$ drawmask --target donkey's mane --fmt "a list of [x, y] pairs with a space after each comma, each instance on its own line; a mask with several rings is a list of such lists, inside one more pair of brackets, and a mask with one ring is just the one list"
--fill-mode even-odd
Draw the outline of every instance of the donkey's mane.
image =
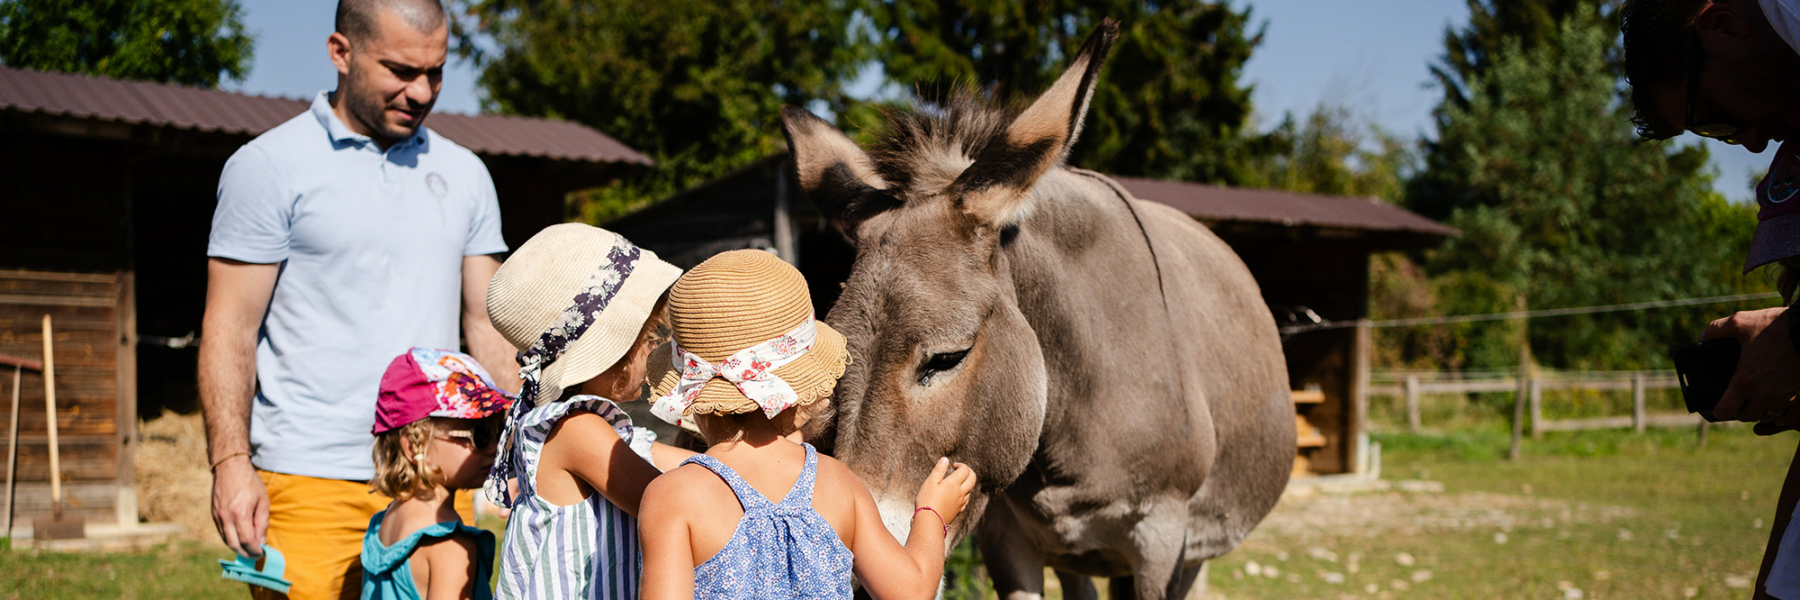
[[900, 189], [910, 189], [916, 186], [942, 187], [955, 178], [989, 142], [1004, 136], [1006, 129], [1022, 109], [1005, 104], [973, 86], [959, 85], [942, 101], [921, 101], [908, 109], [891, 109], [884, 111], [884, 128], [869, 153], [876, 170], [885, 181]]

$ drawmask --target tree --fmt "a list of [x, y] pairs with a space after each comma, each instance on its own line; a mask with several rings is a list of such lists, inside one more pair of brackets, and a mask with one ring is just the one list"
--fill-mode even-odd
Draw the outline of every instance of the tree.
[[1273, 141], [1248, 131], [1252, 88], [1239, 82], [1244, 63], [1261, 40], [1261, 28], [1252, 29], [1250, 8], [1238, 12], [1223, 2], [1185, 2], [1162, 6], [1124, 0], [1047, 0], [1042, 2], [899, 0], [874, 4], [870, 9], [888, 78], [907, 87], [918, 84], [928, 98], [948, 92], [955, 82], [999, 85], [993, 91], [1012, 96], [1036, 94], [1056, 79], [1066, 60], [1104, 17], [1121, 20], [1121, 31], [1095, 93], [1080, 140], [1069, 159], [1072, 164], [1116, 174], [1235, 184], [1255, 182], [1257, 160], [1274, 152]]
[[[1572, 307], [1727, 294], [1767, 288], [1737, 274], [1738, 254], [1751, 232], [1750, 207], [1734, 206], [1712, 191], [1704, 147], [1639, 142], [1618, 101], [1619, 77], [1607, 61], [1616, 44], [1613, 30], [1586, 9], [1559, 21], [1555, 34], [1543, 37], [1529, 50], [1521, 38], [1508, 38], [1466, 81], [1466, 103], [1447, 102], [1440, 109], [1438, 137], [1427, 147], [1426, 170], [1409, 190], [1408, 203], [1441, 217], [1464, 232], [1441, 250], [1428, 254], [1425, 265], [1438, 314], [1488, 313], [1515, 309], [1521, 296], [1533, 307]], [[1554, 324], [1529, 328], [1530, 349], [1541, 362], [1567, 368], [1636, 368], [1663, 363], [1667, 347], [1697, 335], [1707, 311], [1654, 311], [1557, 317]], [[1473, 324], [1445, 329], [1459, 339], [1447, 366], [1505, 366], [1517, 362], [1520, 330], [1517, 322], [1501, 325]]]
[[502, 113], [569, 119], [597, 128], [657, 160], [658, 168], [648, 176], [596, 192], [588, 217], [600, 219], [663, 196], [785, 148], [778, 116], [783, 103], [842, 112], [849, 101], [841, 90], [869, 55], [851, 21], [856, 5], [840, 0], [771, 3], [748, 0], [623, 0], [608, 2], [569, 2], [554, 0], [469, 0], [460, 9], [477, 17], [473, 28], [462, 28], [460, 38], [479, 33], [491, 36], [493, 48], [481, 52], [482, 43], [459, 43], [479, 60], [486, 107]]
[[1444, 93], [1444, 106], [1467, 106], [1468, 82], [1486, 72], [1508, 44], [1517, 44], [1521, 51], [1529, 51], [1558, 38], [1562, 23], [1572, 16], [1596, 23], [1613, 23], [1599, 9], [1612, 3], [1607, 0], [1466, 0], [1470, 13], [1470, 22], [1460, 30], [1451, 27], [1445, 31], [1445, 53], [1430, 71]]
[[241, 7], [233, 0], [0, 0], [0, 62], [13, 67], [86, 74], [215, 88], [222, 79], [242, 80], [248, 71], [252, 55], [252, 39], [241, 24]]
[[1288, 117], [1267, 136], [1276, 151], [1257, 165], [1256, 179], [1261, 186], [1304, 193], [1368, 197], [1395, 203], [1403, 197], [1405, 182], [1415, 169], [1417, 160], [1416, 143], [1388, 133], [1354, 114], [1348, 107], [1340, 104], [1323, 104], [1307, 117], [1303, 126]]

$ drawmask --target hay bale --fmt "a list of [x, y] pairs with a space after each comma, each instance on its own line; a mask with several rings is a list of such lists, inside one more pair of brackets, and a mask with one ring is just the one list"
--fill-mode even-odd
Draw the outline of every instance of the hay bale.
[[165, 411], [160, 417], [141, 422], [138, 429], [141, 441], [133, 455], [141, 519], [153, 522], [169, 522], [183, 524], [186, 536], [198, 541], [210, 541], [223, 549], [210, 515], [212, 481], [206, 457], [206, 439], [201, 414], [182, 415]]

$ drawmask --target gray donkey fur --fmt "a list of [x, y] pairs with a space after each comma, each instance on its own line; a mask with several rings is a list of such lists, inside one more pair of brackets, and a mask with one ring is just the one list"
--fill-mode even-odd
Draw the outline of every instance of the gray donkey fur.
[[1094, 596], [1087, 576], [1112, 577], [1112, 598], [1198, 597], [1204, 594], [1204, 562], [1233, 549], [1270, 510], [1285, 486], [1295, 449], [1293, 411], [1277, 329], [1252, 277], [1234, 252], [1201, 224], [1169, 207], [1132, 198], [1105, 176], [1060, 165], [1079, 132], [1095, 78], [1118, 26], [1109, 20], [1087, 42], [1054, 86], [1022, 112], [995, 108], [968, 92], [941, 106], [890, 115], [886, 139], [868, 154], [835, 128], [801, 109], [788, 108], [782, 116], [801, 185], [821, 211], [858, 249], [852, 272], [827, 320], [847, 337], [854, 360], [830, 405], [808, 425], [808, 435], [829, 447], [871, 488], [889, 528], [903, 540], [911, 527], [913, 494], [939, 455], [971, 464], [983, 483], [965, 516], [953, 524], [956, 538], [973, 533], [1002, 598], [1041, 597], [1044, 565], [1057, 569], [1070, 599]]

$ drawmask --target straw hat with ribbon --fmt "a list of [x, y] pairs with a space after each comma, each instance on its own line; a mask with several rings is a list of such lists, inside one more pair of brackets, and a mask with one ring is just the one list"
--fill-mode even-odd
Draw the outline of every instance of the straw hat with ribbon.
[[771, 418], [794, 406], [806, 406], [829, 396], [850, 362], [843, 336], [815, 317], [805, 279], [795, 268], [764, 250], [740, 250], [719, 254], [695, 267], [672, 287], [668, 302], [668, 316], [673, 338], [668, 355], [653, 356], [652, 372], [663, 371], [660, 380], [654, 380], [652, 413], [668, 422], [685, 426], [682, 419], [701, 414], [739, 414], [759, 410]]
[[488, 287], [487, 304], [490, 320], [498, 332], [520, 352], [518, 358], [523, 386], [500, 439], [500, 453], [487, 485], [488, 495], [501, 505], [510, 506], [505, 480], [515, 475], [511, 440], [517, 421], [535, 407], [559, 399], [566, 388], [588, 381], [616, 364], [634, 344], [660, 297], [681, 274], [681, 270], [659, 259], [653, 252], [639, 248], [618, 234], [583, 224], [559, 224], [540, 231], [514, 252], [495, 274]]

